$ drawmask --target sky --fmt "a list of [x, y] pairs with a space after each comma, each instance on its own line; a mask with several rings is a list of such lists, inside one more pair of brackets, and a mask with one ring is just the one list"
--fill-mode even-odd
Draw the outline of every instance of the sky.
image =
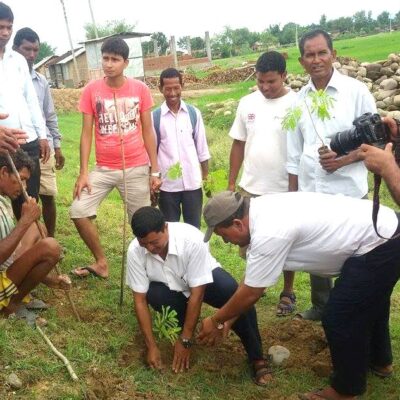
[[[97, 25], [103, 24], [108, 20], [116, 20], [125, 19], [127, 23], [136, 25], [135, 31], [149, 33], [160, 31], [168, 36], [175, 35], [177, 41], [182, 36], [204, 36], [204, 31], [209, 31], [211, 36], [222, 32], [225, 26], [236, 28], [246, 27], [251, 31], [260, 32], [274, 24], [283, 25], [290, 22], [306, 25], [319, 22], [321, 15], [325, 14], [328, 20], [354, 15], [359, 10], [371, 11], [374, 19], [383, 11], [388, 11], [392, 17], [400, 10], [400, 0], [386, 0], [382, 2], [374, 0], [352, 0], [345, 3], [337, 1], [309, 0], [286, 1], [285, 3], [277, 1], [259, 0], [242, 1], [236, 0], [202, 0], [198, 1], [172, 0], [90, 0]], [[58, 56], [70, 48], [61, 4], [59, 0], [4, 0], [12, 8], [14, 15], [14, 31], [27, 26], [35, 30], [41, 39], [57, 49]], [[84, 24], [91, 22], [91, 18], [88, 0], [64, 0], [72, 38], [74, 45], [85, 40]]]

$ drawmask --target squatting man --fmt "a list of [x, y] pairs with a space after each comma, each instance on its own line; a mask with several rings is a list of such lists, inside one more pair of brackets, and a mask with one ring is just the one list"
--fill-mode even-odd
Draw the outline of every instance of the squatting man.
[[[231, 299], [212, 316], [203, 320], [199, 339], [202, 344], [213, 344], [219, 333], [218, 326], [244, 312], [256, 303], [266, 288], [276, 284], [283, 270], [304, 271], [326, 277], [338, 276], [324, 311], [322, 321], [332, 357], [333, 371], [330, 386], [316, 392], [303, 394], [301, 398], [311, 400], [319, 399], [344, 400], [354, 399], [366, 390], [366, 377], [368, 369], [379, 376], [390, 376], [393, 370], [389, 329], [390, 297], [393, 289], [400, 276], [400, 237], [389, 240], [378, 237], [371, 222], [372, 202], [340, 195], [300, 192], [266, 195], [249, 200], [234, 192], [222, 192], [208, 201], [203, 212], [208, 228], [204, 240], [208, 241], [213, 232], [222, 237], [224, 241], [241, 246], [248, 245], [245, 279]], [[387, 239], [399, 233], [399, 216], [390, 208], [381, 206], [378, 222], [378, 232]]]

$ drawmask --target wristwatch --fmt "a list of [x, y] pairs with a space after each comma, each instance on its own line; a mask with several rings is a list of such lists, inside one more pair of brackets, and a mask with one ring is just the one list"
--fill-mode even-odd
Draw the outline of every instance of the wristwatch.
[[150, 173], [151, 178], [152, 177], [155, 177], [161, 179], [161, 172], [154, 172]]
[[222, 323], [216, 320], [214, 316], [211, 316], [211, 319], [216, 329], [221, 330], [224, 328], [224, 323]]
[[180, 340], [182, 344], [186, 349], [190, 349], [193, 345], [194, 344], [191, 338], [188, 339], [181, 336], [180, 335]]

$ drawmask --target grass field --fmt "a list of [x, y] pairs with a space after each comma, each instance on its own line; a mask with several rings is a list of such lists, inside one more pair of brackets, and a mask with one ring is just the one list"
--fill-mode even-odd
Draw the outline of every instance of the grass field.
[[[386, 59], [389, 53], [400, 53], [400, 31], [396, 31], [389, 33], [382, 33], [374, 35], [334, 41], [333, 46], [337, 51], [337, 56], [344, 56], [354, 58], [361, 62], [371, 62], [379, 60]], [[224, 68], [236, 67], [241, 66], [243, 62], [255, 62], [261, 53], [251, 53], [251, 54], [213, 61], [214, 64]], [[303, 70], [298, 61], [299, 51], [295, 46], [291, 47], [279, 49], [277, 51], [283, 51], [288, 53], [287, 66], [288, 73], [303, 73]]]
[[[300, 343], [297, 334], [292, 338], [297, 348], [291, 348], [291, 340], [284, 344], [291, 349], [296, 361], [285, 369], [275, 369], [275, 379], [268, 388], [259, 388], [251, 382], [243, 351], [236, 338], [231, 337], [220, 347], [211, 349], [195, 346], [192, 369], [181, 375], [175, 375], [167, 368], [161, 373], [152, 371], [146, 368], [143, 361], [144, 347], [132, 309], [131, 295], [125, 290], [125, 301], [121, 311], [118, 306], [121, 257], [122, 215], [121, 201], [115, 192], [101, 206], [97, 221], [98, 228], [111, 265], [111, 277], [107, 281], [91, 278], [84, 280], [74, 280], [74, 287], [71, 293], [83, 319], [80, 323], [76, 322], [62, 292], [53, 293], [45, 288], [39, 290], [40, 296], [54, 307], [43, 314], [49, 322], [46, 332], [60, 350], [69, 358], [81, 380], [78, 384], [72, 382], [60, 361], [54, 357], [37, 332], [18, 321], [0, 321], [0, 381], [4, 382], [7, 373], [16, 372], [24, 382], [23, 388], [14, 393], [4, 385], [0, 386], [0, 399], [44, 399], [48, 400], [97, 399], [219, 399], [223, 398], [242, 399], [295, 399], [294, 394], [325, 385], [328, 379], [318, 377], [311, 369], [306, 356], [308, 342]], [[64, 134], [63, 147], [67, 160], [65, 169], [59, 173], [58, 220], [57, 237], [66, 249], [66, 256], [61, 265], [63, 271], [68, 272], [75, 266], [89, 263], [91, 258], [68, 217], [68, 207], [71, 202], [72, 188], [79, 169], [79, 152], [80, 116], [75, 113], [60, 116], [60, 126]], [[271, 334], [279, 335], [291, 329], [290, 320], [281, 320], [274, 317], [274, 309], [281, 285], [270, 290], [257, 304], [265, 352], [272, 343]], [[224, 244], [217, 238], [213, 238], [211, 244], [213, 253], [225, 268], [239, 280], [243, 275], [244, 263], [237, 255], [237, 249], [233, 246]], [[399, 399], [400, 375], [397, 371], [394, 377], [386, 381], [373, 377], [369, 378], [368, 399]], [[226, 169], [230, 143], [224, 130], [210, 129], [208, 133], [212, 155], [220, 161], [218, 167]], [[392, 330], [395, 364], [400, 364], [400, 291], [398, 287], [393, 297], [392, 316]], [[303, 309], [309, 302], [308, 276], [299, 273], [296, 279], [299, 309]], [[172, 352], [168, 344], [163, 342], [162, 346], [165, 363], [170, 366]], [[317, 323], [303, 328], [321, 331]], [[386, 192], [384, 202], [392, 204]], [[203, 316], [210, 311], [204, 306]], [[224, 98], [230, 98], [232, 94], [226, 93]], [[211, 96], [207, 101], [216, 101]], [[203, 99], [198, 101], [201, 108]]]

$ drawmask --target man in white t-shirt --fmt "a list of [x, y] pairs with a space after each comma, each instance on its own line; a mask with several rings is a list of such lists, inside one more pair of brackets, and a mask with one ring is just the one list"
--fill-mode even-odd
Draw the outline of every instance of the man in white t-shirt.
[[[204, 343], [212, 343], [217, 333], [216, 326], [242, 313], [256, 303], [266, 288], [275, 284], [283, 271], [304, 271], [325, 277], [339, 276], [336, 280], [325, 309], [322, 321], [329, 346], [334, 370], [330, 386], [320, 391], [318, 398], [338, 400], [350, 400], [366, 391], [366, 376], [369, 366], [376, 375], [389, 376], [393, 370], [389, 328], [390, 298], [393, 288], [400, 276], [400, 237], [389, 240], [379, 237], [375, 231], [371, 220], [372, 202], [340, 195], [299, 192], [267, 195], [250, 200], [237, 193], [225, 191], [210, 199], [203, 212], [208, 229], [204, 239], [206, 242], [214, 232], [228, 242], [242, 246], [248, 245], [245, 280], [229, 301], [210, 318], [205, 318], [199, 338]], [[381, 206], [377, 229], [383, 237], [390, 238], [399, 233], [399, 219], [395, 212], [387, 207]], [[302, 398], [315, 399], [316, 395], [306, 394]]]
[[239, 187], [251, 196], [288, 191], [288, 174], [286, 170], [287, 152], [286, 133], [282, 131], [281, 122], [288, 109], [296, 99], [295, 93], [284, 86], [286, 75], [286, 63], [284, 57], [276, 51], [270, 51], [261, 55], [256, 64], [256, 79], [258, 90], [242, 98], [239, 103], [235, 119], [229, 134], [233, 141], [230, 156], [229, 185], [228, 189], [234, 191], [240, 168], [243, 163], [243, 170], [239, 184]]
[[[173, 372], [181, 372], [189, 368], [190, 357], [194, 333], [203, 302], [215, 307], [223, 307], [239, 286], [229, 273], [222, 269], [220, 265], [211, 255], [207, 245], [203, 240], [203, 235], [201, 231], [189, 224], [176, 222], [166, 222], [160, 210], [150, 207], [142, 207], [133, 214], [131, 225], [135, 238], [129, 246], [127, 258], [127, 284], [133, 291], [136, 315], [147, 347], [147, 361], [150, 367], [158, 369], [162, 366], [161, 355], [154, 337], [149, 305], [158, 312], [167, 306], [176, 311], [181, 334], [174, 346], [174, 356], [172, 366]], [[264, 386], [271, 380], [270, 372], [263, 357], [261, 338], [259, 333], [255, 308], [253, 307], [226, 325], [219, 325], [220, 333], [231, 328], [238, 335], [247, 353], [250, 364], [253, 370], [255, 383]]]
[[[282, 130], [281, 123], [287, 111], [295, 101], [296, 94], [284, 85], [286, 78], [286, 61], [281, 53], [274, 51], [269, 51], [260, 56], [256, 64], [256, 79], [258, 90], [244, 97], [240, 100], [235, 119], [229, 134], [233, 141], [230, 156], [230, 164], [228, 190], [235, 191], [239, 171], [243, 163], [243, 169], [239, 185], [240, 193], [250, 197], [273, 193], [288, 192], [288, 174], [286, 169], [287, 153], [287, 133]], [[292, 313], [295, 309], [296, 298], [293, 289], [289, 292], [284, 289], [280, 295], [280, 299], [277, 309], [277, 315], [282, 316]], [[240, 249], [239, 253], [243, 257], [246, 249]]]

